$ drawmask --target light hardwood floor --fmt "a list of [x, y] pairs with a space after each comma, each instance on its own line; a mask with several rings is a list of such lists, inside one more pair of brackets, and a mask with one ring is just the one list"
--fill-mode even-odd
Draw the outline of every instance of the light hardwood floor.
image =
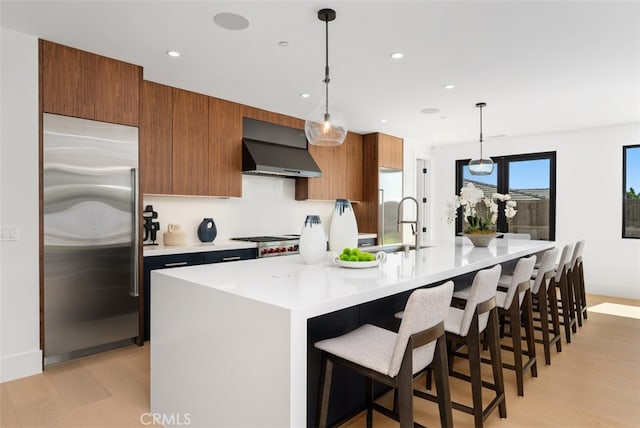
[[[569, 346], [563, 340], [563, 351], [559, 354], [552, 351], [552, 364], [548, 366], [538, 362], [538, 378], [525, 377], [525, 397], [517, 398], [514, 371], [504, 370], [508, 418], [502, 421], [495, 411], [484, 424], [488, 427], [640, 427], [640, 320], [592, 312]], [[41, 374], [0, 384], [0, 427], [114, 427], [149, 426], [149, 344], [143, 347], [131, 347], [80, 359], [49, 368]], [[415, 398], [414, 409], [417, 422], [432, 427], [439, 426], [437, 404]], [[470, 405], [470, 387], [467, 383], [451, 378], [452, 397]], [[588, 295], [589, 307], [603, 302], [640, 306], [640, 301], [592, 295]], [[470, 415], [453, 411], [455, 427], [473, 427], [473, 421]], [[374, 413], [374, 427], [398, 427], [395, 422]], [[366, 426], [362, 413], [344, 425], [349, 428]], [[464, 370], [466, 360], [456, 359], [456, 369]], [[251, 390], [247, 386], [247, 412], [251, 409]], [[490, 371], [488, 366], [482, 371], [489, 379]], [[542, 347], [538, 345], [537, 354], [542, 355]], [[502, 351], [506, 360], [510, 354]], [[419, 378], [416, 385], [423, 384]]]

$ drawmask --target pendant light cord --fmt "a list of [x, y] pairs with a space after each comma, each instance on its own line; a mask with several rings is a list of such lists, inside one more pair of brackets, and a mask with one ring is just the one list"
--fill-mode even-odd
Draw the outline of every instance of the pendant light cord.
[[325, 85], [325, 95], [326, 99], [325, 110], [325, 114], [328, 115], [329, 113], [329, 91], [328, 89], [330, 80], [329, 71], [328, 56], [329, 58], [328, 51], [328, 45], [329, 41], [328, 36], [328, 23], [329, 21], [327, 17], [325, 20], [325, 47], [326, 45], [325, 54], [325, 77], [324, 81]]
[[480, 149], [480, 158], [481, 162], [483, 158], [483, 141], [482, 122], [482, 110], [483, 106], [480, 106]]

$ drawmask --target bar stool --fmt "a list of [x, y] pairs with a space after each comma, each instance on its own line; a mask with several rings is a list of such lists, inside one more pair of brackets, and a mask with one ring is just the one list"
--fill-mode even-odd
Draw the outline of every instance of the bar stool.
[[[559, 300], [561, 304], [559, 311], [559, 315], [563, 318], [560, 324], [564, 327], [566, 343], [571, 343], [571, 332], [577, 332], [573, 298], [573, 293], [569, 283], [568, 275], [570, 266], [570, 256], [572, 252], [572, 245], [568, 244], [563, 247], [559, 261], [556, 267], [556, 273], [552, 280], [555, 289], [556, 287], [560, 294]], [[554, 298], [559, 299], [555, 295]]]
[[[537, 257], [533, 255], [526, 258], [519, 259], [512, 275], [502, 275], [499, 280], [496, 295], [496, 303], [503, 328], [505, 319], [509, 319], [512, 346], [501, 345], [501, 349], [513, 352], [514, 358], [514, 364], [509, 364], [503, 361], [502, 366], [507, 369], [515, 370], [518, 395], [524, 397], [524, 372], [530, 369], [532, 377], [537, 377], [537, 368], [533, 327], [532, 302], [530, 288], [531, 277]], [[454, 293], [454, 298], [468, 300], [471, 290], [467, 288]], [[522, 342], [523, 338], [521, 328], [523, 322], [525, 327], [525, 336], [527, 348], [525, 353], [522, 348]], [[527, 361], [522, 360], [526, 355]]]
[[[473, 408], [460, 403], [452, 402], [453, 409], [474, 415], [474, 427], [482, 427], [484, 421], [497, 406], [501, 418], [506, 418], [507, 414], [498, 328], [498, 316], [496, 302], [496, 293], [501, 271], [501, 266], [497, 265], [492, 268], [479, 271], [475, 276], [471, 286], [463, 309], [451, 307], [445, 322], [446, 338], [451, 345], [450, 363], [452, 363], [454, 355], [468, 357], [470, 376], [450, 370], [450, 375], [471, 382]], [[489, 346], [493, 376], [493, 384], [483, 381], [481, 375], [481, 354], [480, 335], [484, 332], [485, 343]], [[483, 409], [482, 396], [482, 387], [495, 391], [495, 396], [487, 406]], [[468, 350], [467, 355], [454, 352], [458, 345], [466, 345]], [[413, 391], [416, 395], [421, 396], [417, 391]]]
[[[540, 325], [539, 329], [542, 333], [542, 339], [536, 339], [535, 342], [543, 344], [546, 365], [551, 365], [550, 348], [555, 343], [557, 352], [561, 352], [561, 348], [559, 316], [555, 286], [552, 279], [555, 274], [555, 262], [560, 249], [554, 248], [544, 252], [538, 269], [532, 273], [533, 285], [531, 292], [532, 293], [533, 307], [538, 309]], [[552, 329], [549, 325], [549, 319], [551, 315], [551, 319]]]
[[576, 242], [573, 253], [568, 274], [568, 280], [570, 283], [570, 287], [573, 292], [575, 309], [575, 314], [578, 326], [582, 327], [583, 316], [587, 319], [586, 292], [584, 282], [582, 255], [585, 243], [584, 239]]
[[[413, 375], [433, 364], [435, 373], [441, 424], [444, 428], [453, 426], [449, 385], [444, 323], [450, 306], [454, 283], [450, 281], [438, 287], [418, 289], [412, 292], [405, 307], [404, 317], [397, 333], [369, 324], [364, 325], [344, 335], [315, 343], [315, 347], [321, 350], [321, 390], [319, 396], [319, 427], [326, 427], [331, 385], [332, 372], [334, 364], [340, 364], [367, 377], [367, 428], [372, 426], [372, 410], [374, 409], [400, 422], [400, 427], [413, 427]], [[373, 381], [380, 382], [397, 390], [399, 413], [397, 414], [373, 401]]]

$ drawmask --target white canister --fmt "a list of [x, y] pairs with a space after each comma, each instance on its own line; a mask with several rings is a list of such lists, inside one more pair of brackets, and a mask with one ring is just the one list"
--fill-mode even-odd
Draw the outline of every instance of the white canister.
[[317, 215], [307, 215], [302, 229], [300, 234], [299, 243], [299, 252], [305, 264], [314, 264], [322, 262], [326, 259], [326, 249], [327, 245], [326, 240], [326, 235], [319, 216]]
[[358, 245], [358, 228], [354, 212], [351, 204], [348, 199], [337, 199], [334, 207], [334, 211], [332, 215], [330, 226], [329, 241], [329, 249], [339, 254], [346, 248], [356, 248]]

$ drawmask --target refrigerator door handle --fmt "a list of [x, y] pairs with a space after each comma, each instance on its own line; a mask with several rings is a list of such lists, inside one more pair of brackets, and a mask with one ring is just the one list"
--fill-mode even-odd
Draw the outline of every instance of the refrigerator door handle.
[[379, 189], [380, 197], [381, 216], [380, 221], [378, 227], [380, 232], [381, 238], [380, 242], [378, 242], [378, 245], [384, 245], [385, 240], [384, 232], [385, 234], [385, 215], [384, 202], [385, 204], [384, 195], [384, 190], [385, 189], [381, 188]]
[[139, 268], [138, 257], [139, 232], [138, 217], [138, 189], [137, 182], [138, 180], [136, 168], [131, 168], [130, 172], [131, 176], [131, 196], [132, 210], [131, 208], [132, 216], [132, 244], [131, 249], [133, 261], [132, 278], [132, 287], [129, 294], [133, 297], [139, 297], [139, 289], [138, 272]]

